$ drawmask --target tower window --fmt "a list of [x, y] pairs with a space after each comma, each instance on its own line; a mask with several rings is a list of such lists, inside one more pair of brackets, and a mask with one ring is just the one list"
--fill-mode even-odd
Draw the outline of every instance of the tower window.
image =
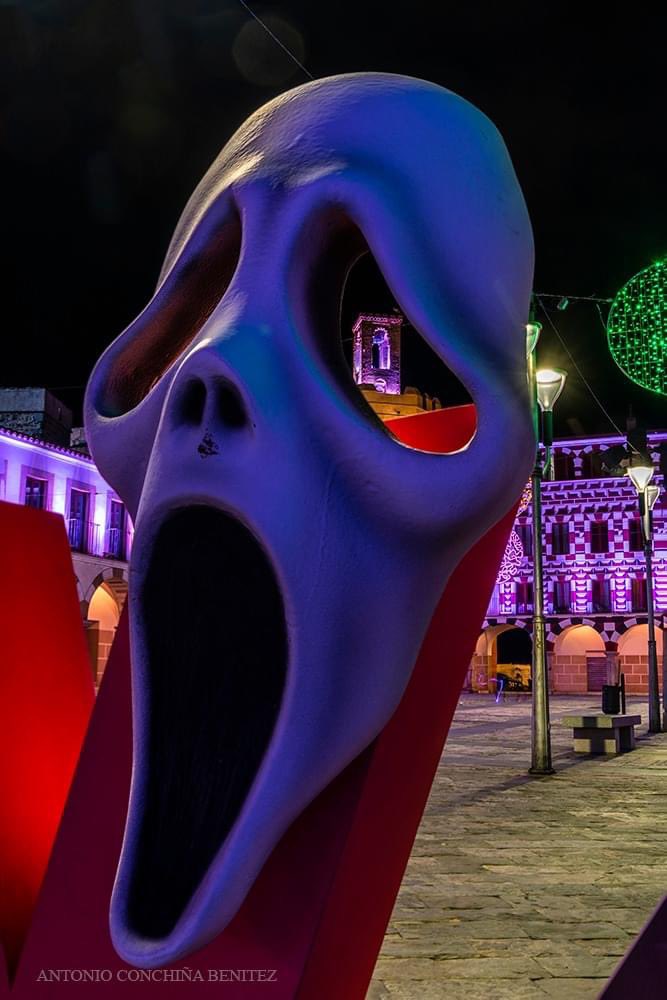
[[391, 350], [389, 334], [387, 330], [382, 328], [377, 328], [374, 333], [372, 344], [372, 367], [375, 369], [390, 369], [391, 365]]

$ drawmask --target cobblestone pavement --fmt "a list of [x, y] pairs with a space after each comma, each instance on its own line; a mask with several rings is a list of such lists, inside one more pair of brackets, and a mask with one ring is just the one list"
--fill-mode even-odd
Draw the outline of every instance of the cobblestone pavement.
[[667, 735], [646, 736], [647, 706], [641, 699], [628, 699], [627, 711], [642, 715], [637, 751], [616, 757], [584, 757], [571, 752], [572, 735], [557, 720], [578, 711], [600, 711], [599, 697], [551, 697], [553, 759], [556, 775], [536, 779], [526, 775], [530, 760], [530, 697], [513, 695], [499, 704], [490, 696], [463, 695], [461, 699], [368, 994], [368, 1000], [533, 1000], [593, 1000], [667, 889]]

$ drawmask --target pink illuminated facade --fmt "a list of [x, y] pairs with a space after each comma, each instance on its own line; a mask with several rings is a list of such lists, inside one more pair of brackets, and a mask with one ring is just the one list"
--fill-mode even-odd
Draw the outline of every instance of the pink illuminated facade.
[[[563, 439], [555, 444], [555, 481], [544, 483], [543, 496], [545, 595], [550, 685], [555, 692], [576, 693], [599, 690], [603, 683], [614, 682], [620, 669], [624, 672], [629, 693], [647, 692], [647, 629], [645, 567], [637, 495], [628, 477], [601, 474], [601, 453], [626, 443], [621, 437]], [[497, 675], [516, 676], [529, 660], [530, 640], [523, 642], [523, 655], [517, 652], [522, 643], [508, 640], [511, 629], [531, 633], [533, 604], [532, 581], [532, 522], [530, 505], [516, 517], [514, 545], [508, 548], [467, 679], [470, 690], [495, 691]], [[654, 481], [662, 490], [654, 512], [654, 595], [659, 658], [662, 654], [662, 636], [667, 619], [667, 508], [664, 489], [665, 458], [667, 454], [667, 431], [648, 434], [648, 444], [656, 469]]]
[[63, 517], [72, 553], [73, 568], [95, 679], [99, 683], [127, 592], [129, 555], [132, 541], [133, 529], [121, 500], [102, 478], [91, 458], [80, 451], [44, 441], [16, 431], [0, 427], [0, 500], [53, 511]]

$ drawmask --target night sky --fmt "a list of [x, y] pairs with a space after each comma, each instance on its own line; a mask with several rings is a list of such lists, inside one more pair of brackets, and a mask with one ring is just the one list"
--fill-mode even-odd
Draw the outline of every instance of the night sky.
[[[168, 239], [187, 197], [232, 131], [261, 103], [307, 79], [236, 1], [205, 0], [4, 0], [0, 5], [1, 152], [3, 203], [3, 385], [48, 385], [77, 410], [87, 377], [99, 353], [139, 311], [151, 295]], [[416, 0], [403, 4], [341, 0], [334, 4], [291, 2], [252, 6], [316, 77], [364, 69], [404, 73], [435, 81], [473, 102], [497, 124], [508, 146], [531, 213], [537, 252], [535, 289], [553, 294], [611, 297], [629, 277], [666, 253], [663, 35], [647, 4], [428, 3]], [[562, 313], [550, 299], [554, 321], [592, 386], [622, 428], [629, 404], [648, 427], [667, 426], [664, 399], [635, 386], [620, 373], [609, 356], [601, 318], [593, 304], [573, 303]], [[571, 374], [557, 412], [557, 433], [613, 432], [573, 369], [543, 315], [540, 362], [565, 367]], [[353, 272], [344, 301], [345, 324], [359, 311], [390, 309], [394, 303], [370, 259]], [[421, 353], [417, 334], [407, 332], [404, 380], [456, 402], [447, 377]]]

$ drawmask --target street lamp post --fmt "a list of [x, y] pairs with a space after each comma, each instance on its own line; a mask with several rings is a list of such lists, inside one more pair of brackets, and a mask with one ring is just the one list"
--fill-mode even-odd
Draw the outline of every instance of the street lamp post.
[[553, 469], [551, 447], [553, 443], [553, 407], [564, 386], [566, 374], [559, 370], [546, 370], [536, 371], [535, 348], [539, 334], [539, 325], [531, 322], [527, 326], [528, 346], [528, 372], [535, 427], [539, 433], [539, 417], [542, 410], [542, 434], [536, 434], [544, 446], [544, 460], [539, 446], [532, 478], [533, 583], [533, 603], [532, 711], [531, 767], [528, 772], [533, 775], [546, 775], [554, 773], [551, 757], [548, 676], [546, 657], [546, 636], [545, 631], [542, 535], [541, 486], [543, 478], [553, 479]]
[[660, 705], [653, 593], [652, 540], [652, 511], [660, 492], [659, 486], [650, 484], [654, 473], [653, 464], [636, 464], [628, 467], [628, 474], [638, 494], [646, 570], [646, 591], [648, 634], [648, 683], [649, 705], [649, 732], [661, 732]]

